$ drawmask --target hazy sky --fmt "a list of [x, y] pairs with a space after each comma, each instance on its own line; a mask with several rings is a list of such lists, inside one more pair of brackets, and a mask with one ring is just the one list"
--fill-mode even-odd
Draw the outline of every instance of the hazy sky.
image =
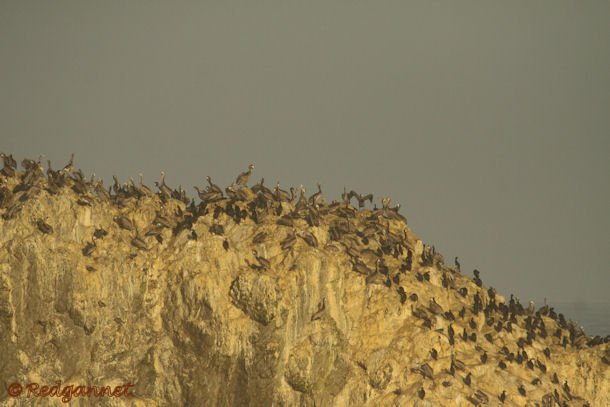
[[304, 184], [311, 193], [319, 181], [329, 199], [338, 198], [344, 186], [379, 196], [386, 194], [398, 201], [416, 234], [443, 253], [449, 264], [458, 255], [464, 272], [480, 269], [484, 281], [505, 294], [514, 293], [523, 300], [610, 302], [610, 1], [353, 2], [204, 2], [0, 1], [0, 8], [0, 150], [14, 153], [19, 160], [44, 154], [60, 167], [75, 151], [78, 166], [109, 181], [114, 173], [123, 180], [142, 171], [149, 186], [166, 170], [170, 186], [184, 185], [194, 197], [193, 185], [204, 183], [205, 174], [226, 185], [252, 161], [256, 166], [253, 181], [263, 176], [269, 186], [280, 180], [284, 186]]

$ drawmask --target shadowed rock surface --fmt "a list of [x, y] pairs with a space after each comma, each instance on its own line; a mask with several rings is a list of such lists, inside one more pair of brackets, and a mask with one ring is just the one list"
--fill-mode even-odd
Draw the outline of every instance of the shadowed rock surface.
[[[223, 192], [211, 184], [199, 192], [200, 202], [190, 201], [183, 190], [168, 188], [162, 179], [156, 192], [132, 182], [105, 189], [100, 181], [88, 180], [70, 164], [62, 170], [45, 172], [37, 161], [24, 162], [22, 172], [4, 155], [5, 166], [0, 176], [0, 380], [4, 390], [11, 382], [50, 384], [56, 382], [104, 386], [134, 382], [134, 397], [93, 400], [100, 405], [273, 405], [277, 406], [416, 405], [501, 405], [499, 397], [504, 391], [504, 405], [610, 405], [610, 349], [606, 338], [592, 338], [547, 305], [537, 310], [501, 296], [478, 280], [464, 275], [416, 237], [397, 210], [385, 199], [381, 208], [367, 209], [361, 195], [344, 193], [342, 202], [325, 203], [321, 195], [292, 194], [258, 184], [248, 188], [245, 173]], [[1, 405], [30, 405], [33, 399], [13, 398], [0, 392]], [[63, 405], [57, 398], [33, 401]], [[89, 399], [73, 399], [86, 405]]]

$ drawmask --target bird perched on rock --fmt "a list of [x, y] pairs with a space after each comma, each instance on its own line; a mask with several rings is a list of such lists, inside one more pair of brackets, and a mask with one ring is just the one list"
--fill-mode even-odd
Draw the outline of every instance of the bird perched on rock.
[[246, 186], [254, 168], [254, 164], [249, 164], [248, 169], [248, 170], [240, 174], [236, 179], [235, 184], [239, 186]]
[[37, 226], [40, 231], [45, 234], [49, 234], [53, 232], [53, 228], [48, 224], [41, 219], [40, 218], [37, 222]]

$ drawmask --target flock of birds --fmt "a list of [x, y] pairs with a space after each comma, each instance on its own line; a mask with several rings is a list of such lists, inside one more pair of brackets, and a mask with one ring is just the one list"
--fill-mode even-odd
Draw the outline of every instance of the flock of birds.
[[[28, 200], [40, 194], [44, 190], [52, 196], [68, 189], [76, 193], [78, 205], [91, 206], [97, 202], [105, 202], [121, 208], [129, 207], [134, 201], [146, 198], [157, 200], [160, 209], [146, 230], [140, 232], [130, 217], [124, 215], [113, 217], [119, 228], [135, 233], [130, 243], [139, 250], [150, 250], [151, 241], [162, 245], [169, 229], [174, 237], [184, 232], [195, 241], [198, 237], [193, 227], [199, 217], [210, 216], [214, 219], [208, 231], [222, 237], [228, 222], [240, 223], [244, 221], [282, 226], [287, 233], [279, 243], [285, 258], [293, 253], [298, 241], [317, 249], [345, 253], [349, 258], [353, 271], [362, 275], [367, 284], [379, 284], [395, 291], [400, 304], [410, 303], [412, 315], [420, 321], [422, 327], [431, 330], [437, 327], [436, 318], [444, 319], [446, 328], [436, 329], [453, 347], [456, 341], [471, 342], [479, 353], [482, 365], [494, 361], [501, 370], [514, 363], [548, 376], [557, 389], [543, 397], [542, 405], [565, 404], [577, 397], [571, 393], [567, 380], [561, 383], [556, 373], [549, 373], [543, 359], [551, 359], [553, 347], [592, 347], [610, 341], [610, 337], [588, 337], [579, 326], [545, 304], [536, 310], [531, 302], [526, 308], [512, 294], [508, 302], [498, 300], [494, 288], [485, 289], [477, 269], [472, 280], [462, 276], [457, 257], [454, 266], [448, 266], [434, 247], [425, 245], [420, 256], [416, 256], [408, 234], [406, 220], [399, 212], [400, 204], [392, 207], [390, 198], [381, 198], [381, 207], [367, 208], [367, 202], [373, 204], [373, 195], [344, 190], [340, 201], [325, 202], [320, 185], [314, 194], [307, 196], [303, 187], [282, 190], [278, 182], [272, 190], [264, 185], [264, 179], [250, 187], [248, 183], [254, 169], [252, 165], [224, 190], [207, 177], [207, 187], [195, 187], [199, 200], [189, 199], [181, 186], [175, 189], [167, 186], [163, 172], [154, 192], [143, 183], [142, 176], [137, 184], [131, 179], [122, 185], [114, 176], [114, 183], [107, 188], [93, 176], [88, 180], [81, 170], [74, 167], [74, 155], [62, 169], [54, 170], [49, 161], [45, 172], [40, 160], [25, 159], [20, 163], [24, 170], [19, 172], [13, 156], [0, 153], [4, 166], [0, 172], [0, 211], [5, 222], [14, 218]], [[418, 296], [417, 290], [407, 294], [401, 281], [408, 281], [414, 286], [431, 283], [431, 278], [437, 278], [444, 289], [450, 290], [463, 305], [461, 309], [445, 309], [433, 297], [426, 301]], [[472, 376], [465, 364], [452, 354], [450, 363], [443, 373], [446, 377], [461, 374], [464, 385], [471, 386]], [[493, 343], [500, 332], [518, 335], [512, 348], [505, 344], [497, 355], [488, 354], [483, 343]], [[254, 249], [247, 263], [251, 268], [263, 272], [272, 268], [274, 262]], [[425, 379], [435, 379], [433, 365], [439, 358], [439, 352], [432, 347], [429, 361], [414, 369]], [[109, 233], [98, 227], [82, 249], [83, 256], [90, 256], [96, 250], [96, 242]], [[475, 390], [469, 399], [473, 404], [487, 404], [490, 397], [481, 390]], [[43, 219], [37, 219], [36, 224], [42, 234], [53, 234], [53, 227]], [[323, 227], [327, 232], [327, 238], [322, 244], [313, 232], [313, 227]], [[529, 347], [536, 340], [549, 344], [540, 355]], [[252, 237], [254, 245], [267, 241], [268, 233], [261, 231]], [[318, 319], [324, 310], [323, 301], [311, 320]], [[514, 390], [523, 396], [527, 395], [525, 386], [521, 384]], [[503, 403], [507, 396], [505, 389], [496, 397]], [[417, 393], [420, 398], [426, 398], [423, 384]], [[230, 250], [229, 239], [222, 240], [224, 250]], [[610, 365], [610, 353], [601, 357], [604, 363]], [[538, 386], [541, 381], [538, 377], [529, 385]], [[443, 380], [443, 387], [451, 386], [451, 380]]]

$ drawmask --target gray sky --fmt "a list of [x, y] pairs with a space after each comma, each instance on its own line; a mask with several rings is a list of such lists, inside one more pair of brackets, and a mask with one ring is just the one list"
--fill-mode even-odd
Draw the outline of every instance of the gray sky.
[[327, 197], [337, 199], [344, 186], [379, 196], [387, 194], [400, 203], [415, 233], [442, 252], [449, 264], [457, 254], [465, 272], [481, 269], [483, 280], [505, 294], [514, 293], [523, 299], [609, 303], [610, 273], [610, 24], [610, 1], [466, 2], [299, 2], [242, 2], [241, 6], [217, 2], [179, 3], [83, 1], [29, 2], [3, 0], [0, 5], [0, 150], [34, 158], [43, 153], [59, 167], [75, 152], [78, 166], [110, 180], [113, 173], [124, 179], [142, 172], [150, 186], [165, 169], [171, 186], [184, 185], [194, 197], [193, 184], [203, 184], [205, 174], [225, 185], [251, 162], [257, 164], [253, 180], [264, 176], [268, 184], [305, 185], [310, 193], [320, 181]]

